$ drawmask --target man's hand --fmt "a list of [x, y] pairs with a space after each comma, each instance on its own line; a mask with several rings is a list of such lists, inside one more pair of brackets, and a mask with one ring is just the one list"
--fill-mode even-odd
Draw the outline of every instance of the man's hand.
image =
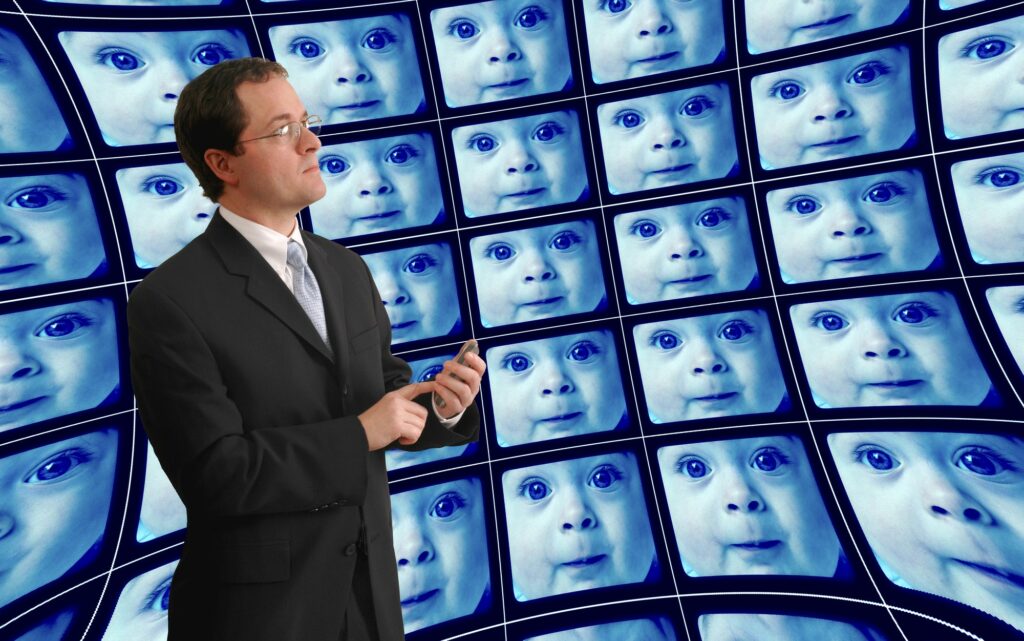
[[434, 380], [436, 386], [434, 390], [444, 401], [444, 408], [439, 410], [442, 418], [450, 418], [465, 410], [474, 400], [479, 391], [481, 380], [486, 368], [484, 360], [476, 354], [469, 352], [465, 354], [465, 363], [461, 365], [453, 360], [445, 361], [442, 371], [437, 374]]
[[358, 416], [366, 435], [370, 451], [381, 449], [389, 445], [397, 439], [402, 445], [408, 445], [416, 442], [424, 428], [429, 411], [413, 401], [418, 395], [432, 393], [436, 388], [434, 382], [428, 381], [408, 385], [385, 394], [379, 401]]

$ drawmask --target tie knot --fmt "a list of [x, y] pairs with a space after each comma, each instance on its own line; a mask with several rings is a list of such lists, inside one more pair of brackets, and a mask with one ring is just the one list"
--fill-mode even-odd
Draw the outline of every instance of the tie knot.
[[288, 242], [287, 253], [287, 264], [291, 267], [300, 269], [305, 267], [306, 261], [301, 247], [296, 241], [292, 240]]

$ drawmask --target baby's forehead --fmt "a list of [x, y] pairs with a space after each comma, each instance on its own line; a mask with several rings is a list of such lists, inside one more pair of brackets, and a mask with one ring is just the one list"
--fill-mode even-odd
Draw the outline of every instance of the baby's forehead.
[[674, 113], [678, 105], [690, 98], [702, 95], [713, 94], [718, 95], [722, 90], [722, 85], [712, 84], [669, 92], [635, 97], [620, 101], [599, 105], [598, 110], [599, 116], [605, 116], [616, 113], [625, 109], [631, 109], [647, 113]]

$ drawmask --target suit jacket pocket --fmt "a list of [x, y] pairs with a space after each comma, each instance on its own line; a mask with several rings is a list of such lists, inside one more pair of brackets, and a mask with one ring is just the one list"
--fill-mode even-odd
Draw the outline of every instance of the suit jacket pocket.
[[290, 549], [289, 542], [285, 540], [257, 544], [239, 545], [220, 548], [217, 562], [219, 580], [228, 583], [265, 583], [285, 581], [290, 577]]
[[369, 328], [360, 332], [352, 337], [350, 341], [353, 354], [380, 345], [380, 338], [377, 325], [374, 325]]

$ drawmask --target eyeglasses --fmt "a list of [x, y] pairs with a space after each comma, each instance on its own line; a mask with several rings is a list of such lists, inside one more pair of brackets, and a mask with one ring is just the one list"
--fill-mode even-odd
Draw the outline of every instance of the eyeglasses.
[[314, 115], [310, 115], [301, 121], [297, 122], [290, 122], [267, 135], [238, 141], [238, 144], [259, 140], [272, 138], [276, 138], [282, 141], [294, 142], [298, 140], [304, 127], [317, 136], [323, 121], [319, 116]]

